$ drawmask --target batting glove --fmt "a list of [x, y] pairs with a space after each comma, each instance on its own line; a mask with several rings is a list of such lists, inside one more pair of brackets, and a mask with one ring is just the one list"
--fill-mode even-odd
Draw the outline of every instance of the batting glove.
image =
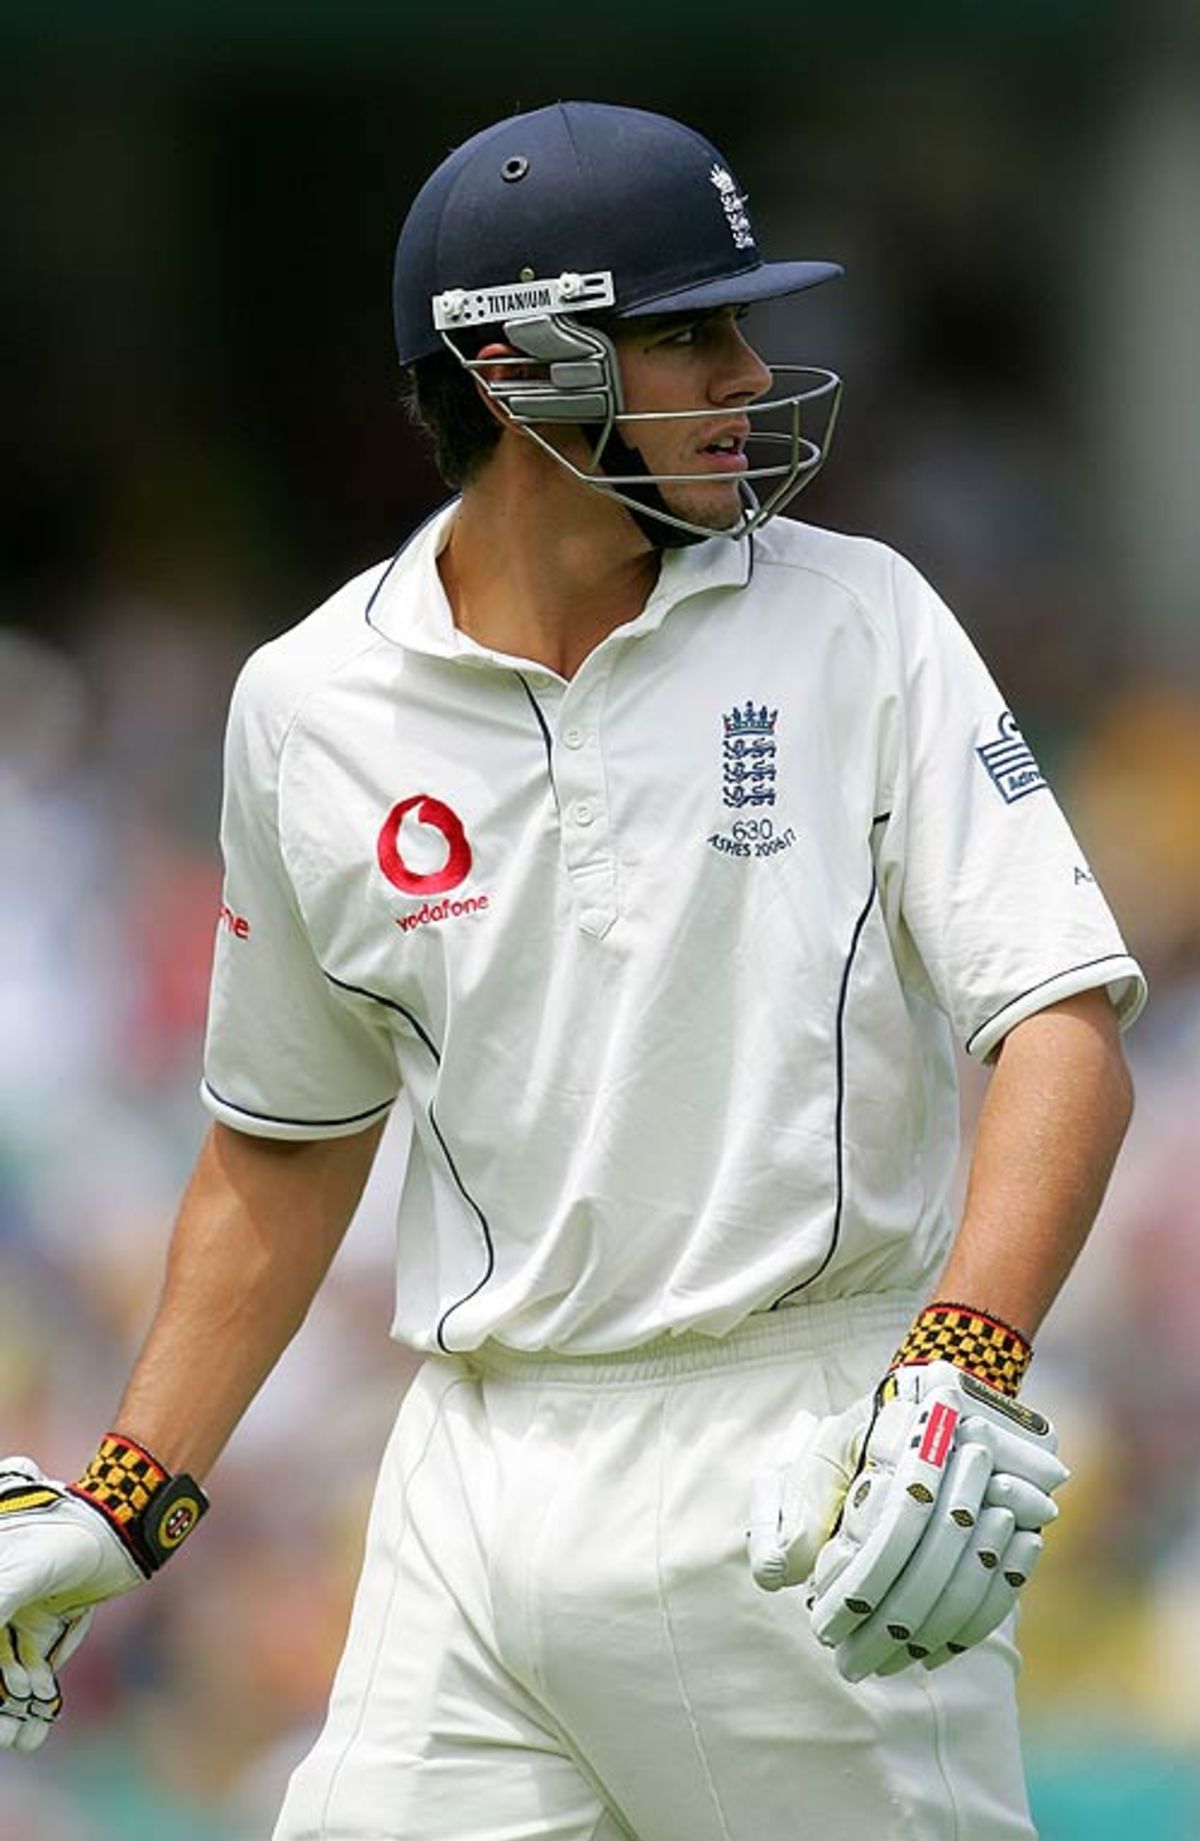
[[874, 1411], [874, 1395], [859, 1400], [839, 1415], [820, 1418], [810, 1413], [799, 1414], [753, 1482], [748, 1531], [749, 1562], [755, 1582], [766, 1592], [804, 1583], [811, 1577], [818, 1555], [837, 1525], [851, 1481], [856, 1474]]
[[[842, 1413], [821, 1421], [804, 1414], [754, 1491], [749, 1557], [756, 1581], [768, 1591], [812, 1578], [809, 1606], [818, 1640], [835, 1649], [838, 1670], [853, 1681], [873, 1672], [890, 1674], [919, 1660], [934, 1667], [982, 1639], [1006, 1617], [1042, 1550], [1040, 1529], [1058, 1513], [1051, 1496], [1069, 1474], [1055, 1455], [1056, 1439], [1048, 1422], [1011, 1399], [1030, 1354], [1026, 1343], [1005, 1326], [960, 1306], [935, 1305], [919, 1317], [880, 1388]], [[942, 1355], [965, 1354], [990, 1380], [967, 1371]]]
[[28, 1752], [39, 1748], [62, 1709], [62, 1696], [56, 1674], [86, 1635], [93, 1614], [90, 1609], [73, 1617], [57, 1616], [33, 1606], [19, 1612], [0, 1631], [0, 1748]]
[[147, 1452], [116, 1434], [109, 1434], [81, 1479], [69, 1486], [50, 1479], [27, 1457], [0, 1459], [0, 1748], [31, 1751], [41, 1744], [63, 1704], [55, 1673], [86, 1635], [93, 1605], [131, 1590], [158, 1569], [198, 1522], [209, 1505], [196, 1484], [187, 1476], [170, 1477]]
[[816, 1559], [809, 1607], [818, 1640], [835, 1650], [838, 1669], [850, 1681], [920, 1660], [944, 1660], [977, 1642], [1005, 1617], [1040, 1553], [1042, 1528], [1058, 1515], [1052, 1496], [1068, 1474], [1055, 1454], [1056, 1438], [1048, 1421], [947, 1362], [897, 1368], [879, 1390], [878, 1407], [839, 1525]]

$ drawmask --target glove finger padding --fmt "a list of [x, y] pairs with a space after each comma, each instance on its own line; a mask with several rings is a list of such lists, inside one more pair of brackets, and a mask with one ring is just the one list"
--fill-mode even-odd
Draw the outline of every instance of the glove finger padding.
[[1011, 1512], [1019, 1529], [1035, 1531], [1047, 1525], [1058, 1517], [1059, 1509], [1047, 1494], [1025, 1478], [1002, 1472], [995, 1472], [988, 1487], [986, 1498], [988, 1506], [1004, 1508]]
[[800, 1414], [778, 1445], [770, 1462], [760, 1471], [753, 1483], [748, 1534], [750, 1567], [756, 1583], [764, 1590], [773, 1591], [808, 1580], [818, 1555], [839, 1518], [848, 1485], [857, 1468], [873, 1408], [871, 1399], [864, 1399], [838, 1415], [820, 1419], [808, 1412]]
[[56, 1673], [72, 1655], [85, 1636], [93, 1615], [91, 1609], [71, 1618], [55, 1615], [38, 1606], [27, 1607], [0, 1631], [0, 1749], [32, 1750], [42, 1743], [49, 1727], [61, 1712], [63, 1700]]
[[879, 1406], [867, 1437], [861, 1470], [850, 1488], [839, 1529], [818, 1557], [810, 1606], [815, 1632], [822, 1643], [834, 1648], [875, 1611], [906, 1565], [930, 1523], [952, 1452], [960, 1413], [953, 1387], [947, 1387], [937, 1372], [948, 1364], [898, 1372], [892, 1394]]
[[57, 1699], [58, 1691], [53, 1670], [46, 1652], [66, 1627], [62, 1619], [52, 1618], [35, 1608], [17, 1617], [0, 1631], [0, 1681], [7, 1701], [24, 1703], [49, 1702]]
[[1017, 1529], [980, 1605], [947, 1642], [922, 1659], [927, 1671], [940, 1667], [972, 1648], [995, 1630], [1013, 1610], [1018, 1595], [1034, 1572], [1044, 1546], [1042, 1536], [1034, 1531]]
[[1056, 1437], [1050, 1424], [1039, 1415], [1031, 1416], [1045, 1427], [1045, 1431], [1033, 1437], [1028, 1431], [1001, 1423], [994, 1417], [970, 1411], [965, 1414], [961, 1430], [962, 1440], [983, 1444], [991, 1453], [994, 1471], [1021, 1478], [1048, 1496], [1068, 1481], [1070, 1473], [1056, 1453]]
[[887, 1675], [926, 1658], [957, 1634], [979, 1610], [1002, 1564], [1015, 1532], [1015, 1523], [1010, 1511], [984, 1506], [968, 1540], [939, 1597], [899, 1650], [878, 1672]]
[[50, 1722], [29, 1717], [24, 1712], [10, 1712], [8, 1703], [3, 1701], [0, 1705], [0, 1750], [10, 1750], [25, 1753], [34, 1751], [43, 1743], [50, 1730]]
[[33, 1684], [29, 1668], [22, 1652], [19, 1629], [14, 1625], [0, 1626], [0, 1683], [6, 1708], [13, 1703], [25, 1704], [33, 1697]]
[[933, 1512], [911, 1557], [874, 1612], [862, 1621], [836, 1649], [837, 1670], [848, 1680], [857, 1681], [876, 1671], [898, 1653], [910, 1660], [906, 1646], [944, 1592], [976, 1528], [991, 1467], [990, 1455], [982, 1446], [971, 1444], [960, 1447], [951, 1459]]

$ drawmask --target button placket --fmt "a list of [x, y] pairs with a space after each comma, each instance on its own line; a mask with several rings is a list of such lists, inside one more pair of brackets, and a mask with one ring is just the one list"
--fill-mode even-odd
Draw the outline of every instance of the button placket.
[[586, 662], [568, 686], [560, 706], [555, 753], [555, 768], [563, 817], [562, 836], [563, 860], [575, 894], [577, 924], [583, 932], [602, 938], [616, 918], [616, 864], [610, 827], [598, 720], [612, 660], [596, 656]]

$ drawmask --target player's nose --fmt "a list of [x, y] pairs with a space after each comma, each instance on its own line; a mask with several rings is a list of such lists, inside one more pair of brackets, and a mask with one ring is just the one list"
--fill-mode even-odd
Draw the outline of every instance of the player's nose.
[[724, 404], [753, 401], [767, 392], [771, 385], [771, 372], [756, 350], [745, 337], [738, 323], [731, 319], [725, 323], [721, 349], [721, 358], [713, 388], [713, 400]]

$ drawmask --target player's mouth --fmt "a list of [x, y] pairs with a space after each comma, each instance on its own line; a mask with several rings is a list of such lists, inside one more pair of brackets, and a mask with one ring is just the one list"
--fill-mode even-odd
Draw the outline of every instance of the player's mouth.
[[740, 474], [748, 469], [748, 461], [745, 453], [746, 433], [725, 431], [697, 449], [704, 463], [705, 470], [720, 474]]

